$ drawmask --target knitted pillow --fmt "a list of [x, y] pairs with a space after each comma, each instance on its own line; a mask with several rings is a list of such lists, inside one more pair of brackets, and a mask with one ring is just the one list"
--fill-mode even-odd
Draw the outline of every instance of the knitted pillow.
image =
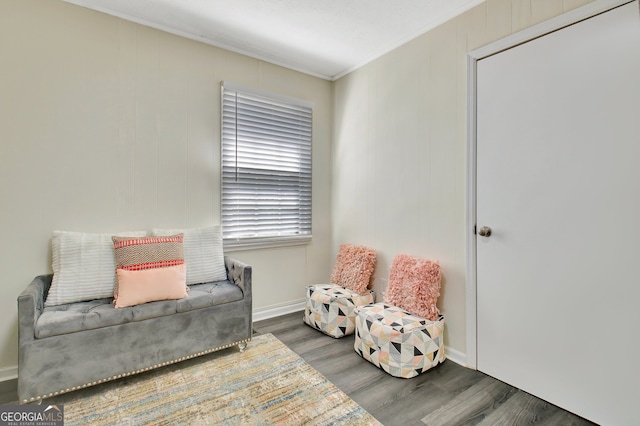
[[439, 262], [409, 256], [401, 254], [396, 256], [393, 261], [390, 269], [389, 282], [384, 298], [384, 303], [399, 307], [409, 312], [420, 316], [432, 321], [437, 321], [439, 312], [436, 303], [440, 294], [441, 282], [441, 274]]
[[376, 254], [375, 250], [364, 246], [360, 246], [349, 244], [342, 244], [339, 248], [339, 250], [331, 277], [331, 283], [340, 285], [360, 294], [363, 295], [366, 291], [370, 283], [376, 264]]
[[186, 276], [186, 267], [183, 254], [183, 234], [162, 237], [146, 237], [140, 238], [112, 237], [115, 252], [116, 264], [117, 285], [114, 294], [116, 308], [131, 306], [152, 301], [176, 299], [187, 297]]

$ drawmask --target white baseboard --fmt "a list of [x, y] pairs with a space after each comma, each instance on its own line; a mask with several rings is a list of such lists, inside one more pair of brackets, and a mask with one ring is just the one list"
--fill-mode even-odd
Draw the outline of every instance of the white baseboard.
[[12, 367], [8, 367], [2, 368], [0, 370], [0, 382], [3, 382], [17, 379], [18, 377], [18, 366], [10, 366]]
[[305, 301], [300, 302], [296, 303], [278, 307], [259, 310], [253, 312], [253, 320], [254, 322], [272, 318], [283, 315], [295, 312], [303, 311], [305, 307]]
[[462, 352], [455, 349], [449, 347], [445, 345], [445, 350], [446, 358], [464, 367], [468, 367], [466, 354]]

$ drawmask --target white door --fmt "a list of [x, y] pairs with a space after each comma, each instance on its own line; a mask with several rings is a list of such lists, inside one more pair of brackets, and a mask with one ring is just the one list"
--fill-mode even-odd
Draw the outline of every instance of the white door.
[[492, 233], [487, 237], [477, 236], [477, 369], [593, 421], [609, 425], [640, 425], [640, 17], [637, 1], [484, 59], [477, 62], [477, 227], [490, 226]]

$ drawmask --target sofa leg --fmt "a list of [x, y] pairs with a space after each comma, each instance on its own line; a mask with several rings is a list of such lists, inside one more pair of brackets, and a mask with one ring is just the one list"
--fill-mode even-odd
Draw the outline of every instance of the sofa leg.
[[243, 342], [239, 344], [238, 343], [238, 347], [240, 352], [244, 352], [244, 350], [245, 350], [247, 346], [247, 342]]

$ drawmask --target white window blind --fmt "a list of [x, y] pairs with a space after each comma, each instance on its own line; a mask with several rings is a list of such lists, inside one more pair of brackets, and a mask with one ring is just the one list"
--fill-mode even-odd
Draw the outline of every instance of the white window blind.
[[311, 236], [311, 165], [312, 107], [306, 102], [270, 95], [244, 88], [229, 82], [223, 82], [222, 89], [222, 222], [225, 247], [287, 243], [299, 243], [309, 240]]

